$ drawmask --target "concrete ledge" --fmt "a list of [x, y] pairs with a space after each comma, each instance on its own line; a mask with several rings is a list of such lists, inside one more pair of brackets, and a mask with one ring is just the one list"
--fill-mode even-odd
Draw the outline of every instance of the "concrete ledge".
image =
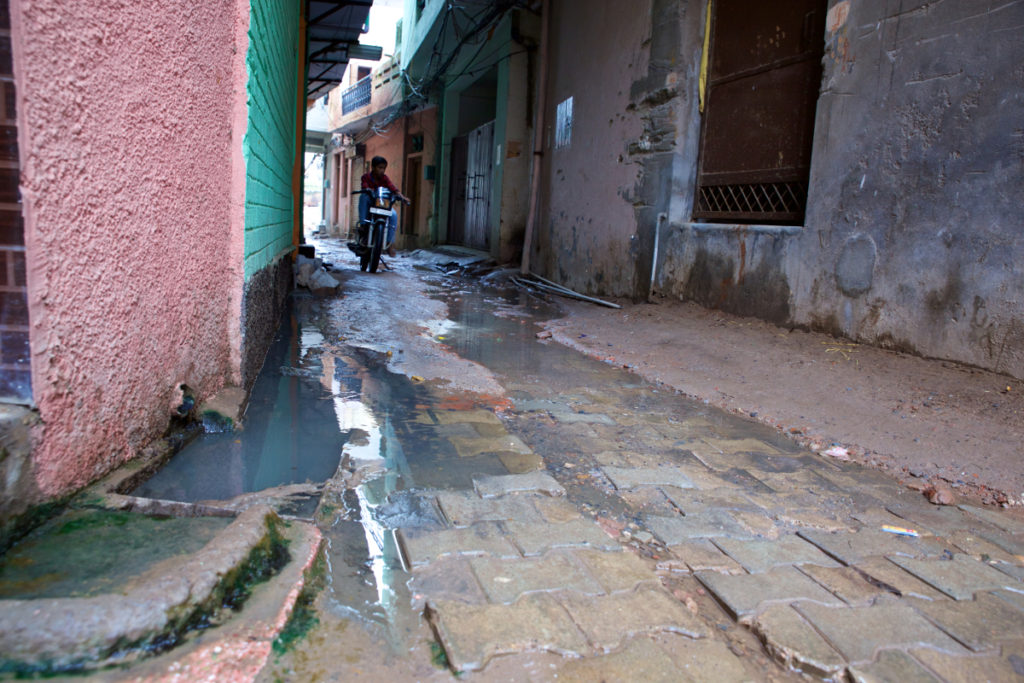
[[788, 235], [797, 235], [806, 229], [802, 226], [791, 226], [744, 224], [716, 223], [687, 222], [679, 224], [680, 228], [690, 229], [696, 232], [739, 233], [764, 234], [781, 236]]
[[110, 594], [87, 598], [72, 598], [0, 601], [0, 671], [33, 672], [53, 672], [95, 667], [124, 656], [125, 651], [173, 644], [190, 628], [217, 611], [224, 605], [243, 601], [251, 584], [275, 572], [288, 561], [281, 521], [269, 507], [261, 506], [247, 510], [198, 552], [160, 565], [159, 571], [141, 577], [122, 594]]

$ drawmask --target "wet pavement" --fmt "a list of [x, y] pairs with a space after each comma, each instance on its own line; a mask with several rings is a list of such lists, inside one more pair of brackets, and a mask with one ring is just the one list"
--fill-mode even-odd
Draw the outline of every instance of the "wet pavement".
[[363, 274], [341, 243], [324, 241], [316, 247], [343, 282], [342, 295], [323, 299], [299, 291], [252, 396], [242, 432], [205, 435], [181, 452], [134, 495], [239, 506], [269, 500], [293, 523], [314, 523], [326, 538], [326, 583], [313, 602], [310, 628], [275, 652], [259, 681], [328, 681], [354, 678], [508, 680], [790, 680], [801, 676], [864, 680], [1011, 680], [1024, 674], [1024, 519], [987, 508], [934, 506], [880, 473], [813, 454], [766, 427], [682, 397], [617, 367], [538, 338], [542, 323], [558, 313], [555, 304], [504, 286], [503, 272], [485, 273], [466, 252], [419, 254], [389, 260], [391, 271]]

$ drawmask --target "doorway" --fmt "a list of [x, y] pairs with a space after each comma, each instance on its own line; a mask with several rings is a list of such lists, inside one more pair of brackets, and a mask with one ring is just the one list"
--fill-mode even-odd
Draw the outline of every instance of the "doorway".
[[490, 201], [492, 185], [494, 136], [495, 124], [492, 120], [467, 134], [453, 139], [452, 146], [451, 202], [450, 209], [449, 242], [483, 250], [489, 249], [490, 216]]
[[820, 0], [794, 0], [784, 3], [766, 3], [759, 0], [713, 0], [706, 103], [702, 124], [694, 218], [716, 221], [798, 224], [803, 222], [806, 205], [815, 112], [821, 81], [821, 62], [824, 46], [825, 3]]

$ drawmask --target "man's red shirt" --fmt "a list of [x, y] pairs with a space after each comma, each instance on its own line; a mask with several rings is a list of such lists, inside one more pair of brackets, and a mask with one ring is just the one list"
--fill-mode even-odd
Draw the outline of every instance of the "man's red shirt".
[[361, 178], [361, 189], [367, 189], [374, 190], [381, 187], [385, 187], [395, 194], [400, 194], [400, 192], [386, 174], [382, 174], [379, 180], [370, 172], [365, 174]]

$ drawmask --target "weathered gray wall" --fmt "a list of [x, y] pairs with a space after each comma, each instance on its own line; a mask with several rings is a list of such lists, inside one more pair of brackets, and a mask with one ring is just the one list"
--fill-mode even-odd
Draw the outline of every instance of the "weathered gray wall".
[[[696, 105], [705, 0], [649, 0], [626, 8], [567, 0], [554, 3], [544, 191], [535, 261], [542, 272], [577, 290], [600, 295], [645, 296], [658, 214], [668, 215], [659, 233], [655, 283], [659, 293], [786, 325], [806, 326], [865, 342], [968, 363], [1024, 378], [1024, 266], [1024, 142], [1024, 2], [873, 0], [830, 0], [822, 86], [817, 113], [807, 214], [803, 226], [710, 226], [691, 222], [700, 120]], [[552, 150], [555, 105], [571, 94], [577, 99], [572, 148]]]
[[1024, 378], [1024, 220], [1024, 39], [1024, 2], [991, 3], [981, 0], [894, 3], [881, 0], [851, 0], [833, 5], [827, 34], [823, 82], [817, 117], [807, 229], [799, 240], [800, 261], [794, 275], [794, 321], [851, 337], [942, 358], [951, 358]]
[[[651, 22], [651, 0], [628, 3], [596, 3], [585, 0], [558, 0], [552, 3], [549, 75], [545, 116], [542, 202], [531, 262], [535, 271], [574, 289], [602, 295], [632, 295], [640, 273], [638, 269], [640, 246], [635, 205], [643, 202], [645, 178], [643, 165], [631, 157], [630, 149], [643, 135], [644, 125], [631, 91], [633, 83], [647, 76], [649, 69]], [[555, 113], [557, 105], [570, 96], [574, 98], [574, 121], [571, 146], [554, 150]], [[652, 180], [670, 181], [670, 174]], [[664, 72], [659, 87], [664, 87]]]

